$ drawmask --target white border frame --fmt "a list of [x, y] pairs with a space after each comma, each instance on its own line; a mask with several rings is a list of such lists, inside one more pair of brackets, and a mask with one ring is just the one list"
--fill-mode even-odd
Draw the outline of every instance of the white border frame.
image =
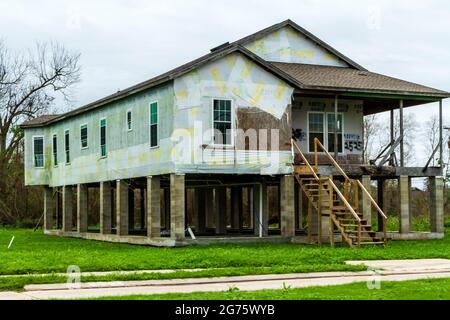
[[[83, 150], [89, 149], [89, 131], [88, 124], [86, 123], [82, 124], [80, 124], [80, 149]], [[86, 126], [87, 134], [86, 140], [87, 144], [86, 148], [85, 146], [84, 148], [82, 145], [81, 130], [83, 126]]]
[[[45, 136], [43, 135], [33, 135], [32, 138], [32, 151], [33, 159], [32, 157], [33, 163], [33, 168], [36, 169], [44, 169], [45, 167]], [[41, 167], [37, 167], [35, 161], [35, 143], [34, 143], [36, 139], [38, 139], [41, 138], [43, 143], [43, 154], [42, 152], [43, 158], [43, 166]]]
[[[226, 148], [235, 147], [235, 135], [236, 131], [235, 118], [235, 105], [234, 100], [230, 98], [212, 97], [211, 100], [210, 111], [211, 109], [211, 126], [210, 124], [211, 132], [211, 144], [213, 147]], [[214, 101], [217, 100], [230, 101], [231, 103], [231, 144], [216, 144], [214, 141]]]
[[[150, 149], [156, 149], [160, 148], [160, 111], [159, 100], [153, 100], [155, 101], [151, 101], [148, 106], [148, 112], [149, 110], [148, 118], [149, 124], [148, 122], [149, 138], [149, 143]], [[155, 146], [151, 146], [151, 105], [153, 104], [156, 103], [157, 105], [157, 121], [156, 126], [157, 124], [157, 145]]]
[[[127, 109], [126, 112], [125, 123], [126, 131], [129, 132], [133, 131], [133, 114], [132, 109]], [[131, 119], [130, 128], [128, 128], [128, 113], [132, 114], [131, 115]]]
[[[64, 132], [64, 149], [64, 161], [65, 165], [71, 165], [72, 159], [70, 152], [71, 152], [70, 144], [70, 129], [65, 129]], [[66, 139], [66, 132], [68, 132], [69, 134], [69, 162], [67, 162]]]
[[[107, 158], [108, 153], [106, 148], [108, 140], [107, 138], [108, 136], [108, 122], [107, 117], [101, 117], [98, 122], [99, 126], [99, 152], [100, 159], [104, 159]], [[102, 155], [101, 142], [101, 121], [104, 120], [106, 121], [105, 130], [105, 151], [106, 151], [104, 156]]]
[[[60, 161], [58, 151], [59, 151], [58, 144], [58, 135], [55, 131], [51, 136], [51, 146], [52, 144], [51, 157], [52, 163], [55, 168], [59, 166]], [[58, 162], [55, 165], [54, 156], [54, 146], [55, 146], [54, 142], [54, 138], [56, 135], [56, 154]]]

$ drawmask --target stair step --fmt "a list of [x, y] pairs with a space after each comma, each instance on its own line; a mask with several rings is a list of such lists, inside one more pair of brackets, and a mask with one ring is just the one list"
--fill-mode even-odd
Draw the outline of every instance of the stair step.
[[[360, 245], [383, 245], [386, 244], [382, 241], [370, 242], [363, 241], [365, 242], [360, 242]], [[353, 243], [356, 245], [357, 245], [357, 243]]]

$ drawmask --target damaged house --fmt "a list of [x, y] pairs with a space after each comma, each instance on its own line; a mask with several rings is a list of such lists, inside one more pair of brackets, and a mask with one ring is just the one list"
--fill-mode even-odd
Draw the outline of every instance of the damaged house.
[[[44, 187], [44, 226], [45, 234], [160, 246], [186, 245], [195, 241], [220, 241], [244, 239], [270, 239], [316, 243], [341, 241], [351, 246], [386, 244], [388, 239], [414, 239], [410, 224], [411, 178], [426, 177], [430, 181], [431, 226], [429, 237], [444, 236], [442, 167], [405, 168], [402, 133], [403, 111], [409, 107], [439, 101], [442, 139], [442, 100], [450, 96], [447, 92], [371, 72], [328, 45], [292, 21], [288, 20], [234, 42], [220, 45], [204, 56], [159, 76], [63, 114], [43, 116], [21, 124], [25, 132], [25, 185]], [[391, 142], [377, 159], [363, 159], [363, 116], [391, 111]], [[389, 234], [386, 229], [387, 212], [383, 211], [383, 183], [393, 179], [398, 180], [400, 231]], [[394, 112], [400, 113], [400, 137], [394, 136]], [[98, 216], [99, 226], [93, 231], [88, 216]], [[371, 183], [377, 181], [378, 198], [370, 194]], [[99, 205], [93, 209], [88, 203], [94, 194]], [[435, 153], [442, 159], [441, 143]]]

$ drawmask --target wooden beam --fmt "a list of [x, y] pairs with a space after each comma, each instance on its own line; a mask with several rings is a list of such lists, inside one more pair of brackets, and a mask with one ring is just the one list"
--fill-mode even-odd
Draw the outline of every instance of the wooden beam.
[[336, 94], [335, 98], [334, 107], [334, 119], [335, 117], [334, 126], [334, 157], [337, 162], [338, 160], [338, 151], [339, 153], [338, 146], [338, 134], [337, 136], [338, 130], [338, 97]]
[[403, 167], [404, 167], [404, 124], [404, 114], [403, 110], [404, 102], [403, 100], [400, 100], [400, 108], [399, 106], [400, 112], [400, 137], [402, 137], [400, 147], [400, 166]]
[[440, 145], [439, 149], [440, 155], [439, 153], [440, 167], [442, 170], [443, 166], [443, 103], [441, 99], [439, 102], [439, 147]]

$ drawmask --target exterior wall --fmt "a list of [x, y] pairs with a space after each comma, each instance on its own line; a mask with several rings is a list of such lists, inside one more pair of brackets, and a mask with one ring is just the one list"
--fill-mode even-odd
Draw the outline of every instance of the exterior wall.
[[[25, 129], [25, 138], [26, 151], [25, 160], [25, 181], [27, 185], [40, 185], [59, 186], [146, 176], [147, 175], [169, 173], [173, 171], [174, 167], [169, 156], [172, 143], [170, 139], [173, 128], [173, 83], [168, 84], [137, 94], [89, 112], [67, 119], [44, 128]], [[149, 114], [150, 102], [158, 101], [159, 120], [158, 122], [160, 147], [151, 149], [149, 142]], [[33, 167], [32, 137], [36, 135], [44, 135], [45, 161], [45, 167], [41, 169]], [[102, 118], [107, 118], [107, 157], [101, 159], [100, 152], [100, 127], [99, 123]], [[70, 132], [70, 164], [65, 164], [64, 132], [68, 128]], [[83, 123], [88, 125], [88, 149], [81, 149], [80, 127]], [[58, 139], [58, 166], [53, 166], [52, 153], [52, 137], [56, 132]], [[126, 124], [126, 110], [132, 110], [132, 130], [128, 131]]]
[[[283, 151], [278, 147], [268, 151], [256, 150], [243, 150], [235, 145], [218, 151], [211, 147], [213, 143], [212, 135], [213, 121], [213, 98], [230, 99], [232, 103], [232, 119], [234, 128], [242, 128], [237, 114], [247, 110], [255, 111], [247, 114], [247, 118], [254, 117], [255, 120], [266, 118], [272, 119], [274, 124], [288, 126], [290, 131], [290, 124], [283, 120], [287, 119], [286, 114], [289, 110], [293, 88], [257, 65], [239, 53], [234, 53], [174, 80], [175, 100], [174, 126], [178, 130], [173, 135], [182, 137], [175, 152], [180, 152], [179, 161], [176, 165], [177, 171], [185, 173], [246, 173], [250, 174], [287, 173], [291, 171], [292, 156], [290, 151]], [[259, 132], [259, 126], [253, 129]]]
[[[339, 155], [340, 162], [351, 164], [362, 162], [363, 144], [363, 114], [362, 101], [346, 100], [339, 100], [339, 113], [343, 113], [343, 153]], [[309, 137], [308, 128], [308, 112], [315, 112], [334, 113], [334, 99], [302, 98], [296, 100], [293, 105], [293, 129], [297, 131], [297, 140], [300, 147], [305, 154], [311, 153], [308, 146]], [[321, 141], [327, 148], [327, 135], [325, 135], [325, 141]]]
[[287, 26], [247, 45], [246, 48], [268, 61], [311, 64], [344, 67], [350, 67], [347, 63], [342, 60], [325, 49], [321, 47], [291, 27]]

